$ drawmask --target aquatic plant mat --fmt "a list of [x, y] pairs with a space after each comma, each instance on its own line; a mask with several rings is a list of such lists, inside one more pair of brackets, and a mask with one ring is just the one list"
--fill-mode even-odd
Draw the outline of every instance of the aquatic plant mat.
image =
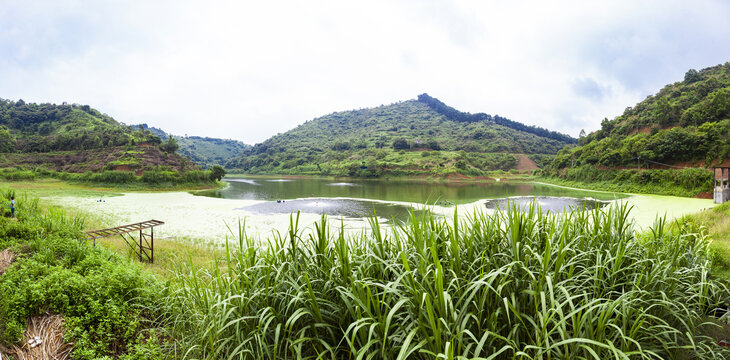
[[69, 359], [73, 349], [71, 344], [64, 341], [63, 336], [63, 328], [64, 320], [59, 314], [43, 314], [31, 317], [28, 321], [27, 328], [25, 332], [20, 346], [14, 345], [9, 349], [1, 349], [3, 356], [11, 355], [16, 360], [62, 360]]
[[332, 231], [324, 215], [309, 234], [299, 229], [297, 214], [292, 216], [288, 232], [259, 241], [246, 235], [240, 223], [236, 239], [210, 273], [191, 265], [178, 272], [179, 279], [157, 307], [164, 315], [176, 356], [193, 359], [632, 359], [709, 359], [730, 358], [730, 352], [716, 341], [729, 336], [717, 324], [727, 312], [728, 287], [709, 278], [711, 264], [707, 236], [698, 228], [680, 225], [671, 229], [661, 219], [647, 232], [637, 234], [630, 220], [628, 206], [619, 205], [561, 214], [545, 213], [533, 204], [521, 210], [514, 206], [489, 214], [477, 212], [465, 217], [447, 219], [424, 213], [416, 215], [409, 222], [384, 231], [375, 219], [370, 220], [371, 229], [358, 236], [346, 235], [345, 230]]

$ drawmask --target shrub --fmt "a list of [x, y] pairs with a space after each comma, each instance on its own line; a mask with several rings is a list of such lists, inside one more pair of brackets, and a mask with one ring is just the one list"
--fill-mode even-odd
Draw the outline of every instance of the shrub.
[[409, 143], [403, 138], [398, 138], [394, 140], [392, 145], [395, 150], [402, 150], [409, 149], [410, 147]]
[[177, 172], [171, 171], [166, 171], [150, 170], [143, 173], [141, 177], [141, 181], [148, 184], [176, 183], [180, 183], [180, 176]]

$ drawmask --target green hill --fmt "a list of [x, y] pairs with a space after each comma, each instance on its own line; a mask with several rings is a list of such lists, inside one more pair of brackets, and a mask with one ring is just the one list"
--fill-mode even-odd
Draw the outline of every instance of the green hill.
[[607, 167], [638, 166], [667, 167], [661, 164], [675, 165], [710, 166], [730, 158], [730, 62], [698, 71], [689, 69], [682, 81], [667, 85], [656, 94], [629, 108], [621, 115], [612, 120], [604, 119], [601, 124], [601, 129], [580, 139], [578, 147], [561, 150], [552, 166], [557, 169], [588, 164]]
[[133, 171], [138, 174], [148, 170], [172, 170], [176, 172], [182, 172], [199, 169], [195, 164], [175, 153], [173, 148], [166, 147], [167, 143], [162, 143], [161, 139], [150, 132], [138, 127], [124, 125], [87, 105], [51, 104], [26, 103], [22, 100], [14, 101], [0, 99], [0, 167], [5, 175], [13, 173], [14, 169], [38, 170], [77, 173], [111, 170]]
[[[181, 155], [188, 157], [196, 163], [204, 168], [208, 168], [214, 165], [224, 166], [231, 159], [238, 156], [251, 146], [240, 141], [236, 140], [194, 136], [188, 136], [182, 137], [174, 136], [180, 147], [178, 151]], [[140, 124], [146, 129], [163, 140], [167, 140], [170, 135], [161, 129], [153, 127], [150, 127], [146, 124]]]
[[517, 167], [518, 157], [514, 154], [528, 154], [537, 164], [546, 161], [560, 149], [576, 140], [565, 135], [535, 127], [531, 127], [497, 116], [460, 112], [423, 93], [417, 99], [371, 108], [333, 113], [307, 122], [291, 130], [273, 137], [244, 151], [243, 155], [228, 162], [227, 167], [249, 173], [344, 175], [355, 176], [410, 175], [444, 175], [455, 173], [477, 176], [491, 170], [508, 170]]
[[47, 104], [25, 103], [22, 99], [16, 102], [0, 98], [0, 152], [18, 152], [23, 153], [57, 151], [62, 150], [83, 150], [103, 148], [113, 146], [132, 145], [143, 142], [154, 142], [159, 140], [147, 133], [140, 132], [131, 127], [120, 124], [109, 116], [91, 108], [87, 105]]
[[604, 182], [607, 189], [660, 193], [676, 195], [708, 196], [712, 186], [712, 173], [705, 168], [720, 164], [730, 165], [730, 62], [698, 71], [689, 69], [682, 81], [667, 85], [656, 94], [625, 110], [623, 114], [612, 120], [604, 119], [601, 124], [601, 129], [581, 138], [577, 147], [567, 147], [559, 152], [555, 159], [547, 168], [547, 174], [560, 177], [567, 180], [589, 183]]

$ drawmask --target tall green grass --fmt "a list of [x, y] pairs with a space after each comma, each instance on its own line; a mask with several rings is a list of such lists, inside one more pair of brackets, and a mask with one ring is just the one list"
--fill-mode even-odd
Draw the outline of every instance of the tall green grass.
[[636, 234], [629, 219], [629, 208], [620, 206], [562, 215], [544, 213], [533, 205], [523, 212], [515, 208], [488, 214], [477, 212], [465, 218], [442, 219], [425, 213], [387, 231], [373, 218], [368, 232], [355, 237], [332, 229], [325, 216], [308, 235], [298, 228], [298, 216], [292, 216], [289, 231], [262, 242], [248, 236], [239, 224], [237, 244], [228, 244], [222, 264], [209, 273], [190, 266], [179, 271], [179, 283], [159, 304], [179, 356], [192, 359], [267, 359], [290, 358], [321, 359], [648, 359], [720, 358], [729, 355], [697, 329], [711, 327], [710, 318], [723, 312], [723, 301], [730, 293], [727, 288], [708, 277], [710, 264], [705, 234], [689, 227], [672, 233], [661, 219], [648, 233]]

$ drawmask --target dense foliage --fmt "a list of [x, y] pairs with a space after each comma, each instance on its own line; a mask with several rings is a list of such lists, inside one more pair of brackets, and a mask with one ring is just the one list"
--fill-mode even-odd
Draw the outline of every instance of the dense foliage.
[[[35, 200], [24, 197], [17, 199], [17, 221], [0, 216], [0, 249], [8, 248], [20, 254], [17, 260], [0, 278], [0, 348], [20, 340], [29, 317], [47, 312], [61, 314], [65, 320], [65, 338], [74, 344], [73, 359], [97, 359], [106, 356], [118, 356], [122, 359], [155, 359], [161, 355], [159, 344], [150, 343], [150, 332], [145, 329], [148, 325], [148, 307], [160, 293], [161, 287], [150, 276], [143, 274], [141, 267], [101, 247], [94, 247], [88, 242], [83, 242], [83, 218], [69, 217], [56, 210], [42, 211]], [[5, 209], [13, 192], [0, 192], [0, 205]]]
[[697, 229], [684, 228], [671, 233], [660, 220], [647, 234], [637, 235], [629, 222], [627, 207], [549, 216], [532, 207], [523, 212], [514, 208], [491, 215], [477, 214], [452, 222], [425, 214], [391, 232], [382, 230], [376, 219], [371, 221], [371, 231], [356, 237], [330, 231], [324, 217], [306, 237], [293, 219], [287, 236], [274, 236], [263, 246], [240, 230], [238, 245], [228, 251], [223, 266], [208, 274], [193, 267], [179, 274], [181, 285], [160, 303], [173, 327], [172, 336], [189, 358], [406, 359], [657, 359], [674, 358], [713, 359], [730, 355], [704, 333], [716, 326], [709, 321], [730, 294], [726, 287], [707, 277], [710, 266], [707, 240]]
[[89, 107], [88, 105], [44, 104], [27, 103], [22, 100], [14, 101], [0, 99], [0, 152], [45, 152], [63, 150], [77, 150], [92, 149], [133, 144], [144, 142], [156, 144], [160, 142], [159, 138], [148, 132], [139, 131], [133, 127], [125, 126], [119, 123], [109, 116]]
[[[517, 163], [513, 154], [553, 154], [570, 142], [546, 137], [500, 125], [491, 120], [477, 121], [466, 121], [452, 120], [419, 100], [410, 100], [385, 106], [335, 113], [309, 121], [285, 133], [277, 135], [244, 151], [242, 156], [228, 162], [226, 168], [252, 173], [348, 175], [355, 176], [361, 169], [368, 176], [379, 176], [391, 174], [424, 174], [435, 175], [454, 172], [477, 174], [492, 170], [513, 168]], [[461, 168], [453, 166], [460, 160], [464, 160]], [[434, 158], [428, 158], [434, 154], [439, 154]]]
[[558, 169], [586, 164], [610, 167], [621, 166], [661, 166], [687, 163], [708, 166], [730, 158], [730, 62], [698, 71], [694, 70], [688, 71], [683, 81], [668, 85], [656, 94], [629, 108], [621, 115], [612, 120], [603, 119], [601, 129], [579, 139], [580, 146], [560, 151], [552, 167]]

